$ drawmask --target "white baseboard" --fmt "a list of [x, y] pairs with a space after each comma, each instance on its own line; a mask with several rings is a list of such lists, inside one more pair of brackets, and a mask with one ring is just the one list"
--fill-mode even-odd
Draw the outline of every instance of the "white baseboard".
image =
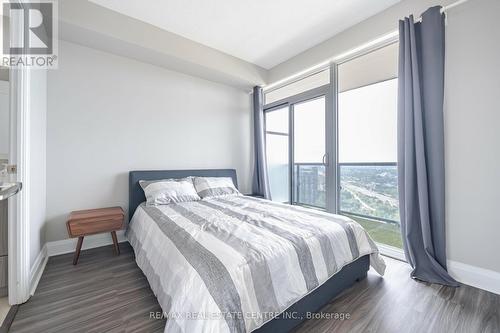
[[[76, 247], [77, 242], [77, 238], [71, 238], [57, 241], [47, 242], [46, 246], [48, 251], [48, 257], [53, 256], [70, 253], [74, 252]], [[86, 236], [83, 241], [82, 250], [99, 247], [112, 244], [112, 239], [110, 233], [99, 234], [90, 236]], [[118, 242], [122, 242], [126, 241], [125, 231], [121, 230], [117, 232]]]
[[31, 297], [34, 293], [42, 275], [48, 260], [47, 248], [47, 244], [45, 244], [42, 248], [35, 261], [30, 271], [30, 295]]
[[[466, 285], [468, 285], [500, 295], [500, 272], [498, 272], [470, 265], [455, 261], [447, 260], [447, 269], [450, 275], [458, 281]], [[377, 244], [381, 254], [396, 259], [406, 261], [403, 251], [397, 248], [383, 244]]]
[[[37, 257], [30, 271], [30, 297], [34, 294], [44, 270], [50, 256], [53, 256], [70, 253], [74, 252], [76, 247], [77, 239], [65, 239], [63, 240], [48, 242], [44, 245]], [[111, 236], [108, 232], [107, 234], [100, 234], [85, 237], [83, 243], [82, 250], [104, 246], [112, 244], [112, 240]], [[118, 242], [122, 242], [127, 241], [124, 230], [117, 231], [117, 236]]]
[[[447, 260], [447, 269], [450, 275], [458, 281], [466, 285], [468, 285], [500, 295], [500, 272], [498, 272], [470, 265], [455, 261]], [[406, 261], [403, 251], [397, 248], [377, 243], [381, 254], [389, 257], [403, 261]]]
[[458, 281], [464, 284], [468, 285], [494, 293], [500, 295], [500, 272], [498, 272], [470, 265], [455, 261], [447, 260], [447, 266], [449, 274]]

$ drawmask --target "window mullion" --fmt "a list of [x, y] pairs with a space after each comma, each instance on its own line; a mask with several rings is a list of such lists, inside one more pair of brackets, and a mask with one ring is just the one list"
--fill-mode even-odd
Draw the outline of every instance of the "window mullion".
[[290, 191], [289, 196], [290, 204], [293, 204], [294, 200], [294, 187], [295, 183], [294, 178], [294, 136], [294, 104], [290, 104], [289, 107], [289, 149], [289, 182], [290, 186], [289, 191]]

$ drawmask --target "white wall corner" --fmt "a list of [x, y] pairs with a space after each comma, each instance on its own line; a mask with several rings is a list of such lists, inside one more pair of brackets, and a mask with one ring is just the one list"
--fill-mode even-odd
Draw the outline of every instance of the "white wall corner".
[[458, 281], [464, 284], [488, 291], [496, 294], [500, 295], [500, 272], [495, 271], [474, 266], [455, 261], [447, 260], [447, 266], [449, 274]]
[[[48, 261], [49, 257], [64, 254], [71, 253], [75, 251], [77, 239], [73, 238], [71, 239], [66, 239], [57, 241], [49, 242], [45, 244], [35, 260], [30, 270], [30, 296], [34, 295], [34, 294]], [[85, 237], [82, 248], [82, 250], [104, 246], [112, 244], [112, 239], [110, 233], [106, 234], [99, 234]], [[127, 241], [124, 229], [117, 232], [118, 243]]]
[[47, 244], [45, 244], [37, 256], [30, 270], [30, 296], [34, 295], [36, 289], [43, 273], [48, 260]]
[[[47, 242], [47, 252], [49, 257], [63, 254], [72, 253], [75, 251], [76, 246], [77, 242], [77, 238], [71, 238], [67, 239], [59, 240], [57, 241]], [[110, 233], [104, 233], [85, 237], [83, 242], [82, 249], [83, 250], [104, 246], [112, 244], [112, 239]], [[118, 242], [123, 242], [127, 241], [124, 229], [117, 232]]]

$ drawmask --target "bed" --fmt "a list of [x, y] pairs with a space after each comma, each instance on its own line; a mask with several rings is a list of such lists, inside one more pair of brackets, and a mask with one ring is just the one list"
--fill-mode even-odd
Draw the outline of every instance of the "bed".
[[147, 278], [167, 319], [165, 332], [288, 332], [344, 290], [365, 277], [370, 265], [380, 274], [384, 273], [385, 265], [375, 244], [361, 226], [348, 218], [302, 207], [287, 205], [248, 196], [227, 196], [159, 206], [147, 206], [138, 180], [153, 180], [191, 176], [206, 177], [231, 177], [237, 187], [236, 171], [232, 169], [205, 170], [131, 171], [129, 175], [129, 213], [131, 218], [127, 231], [127, 237], [134, 250], [137, 263]]

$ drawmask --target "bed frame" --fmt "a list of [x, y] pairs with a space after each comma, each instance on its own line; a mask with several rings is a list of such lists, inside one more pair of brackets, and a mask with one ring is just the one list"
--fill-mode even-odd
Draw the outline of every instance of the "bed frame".
[[[317, 312], [324, 306], [343, 291], [352, 286], [355, 282], [363, 279], [367, 276], [367, 272], [369, 268], [369, 256], [364, 256], [345, 266], [336, 274], [312, 292], [291, 306], [280, 315], [253, 332], [264, 333], [275, 333], [288, 332], [308, 318], [306, 313]], [[140, 171], [131, 171], [129, 174], [129, 219], [131, 219], [136, 209], [145, 199], [144, 193], [139, 184], [139, 180], [153, 180], [173, 178], [181, 178], [190, 176], [211, 177], [231, 177], [236, 187], [238, 187], [236, 172], [234, 169], [204, 169], [200, 170], [162, 170]]]

